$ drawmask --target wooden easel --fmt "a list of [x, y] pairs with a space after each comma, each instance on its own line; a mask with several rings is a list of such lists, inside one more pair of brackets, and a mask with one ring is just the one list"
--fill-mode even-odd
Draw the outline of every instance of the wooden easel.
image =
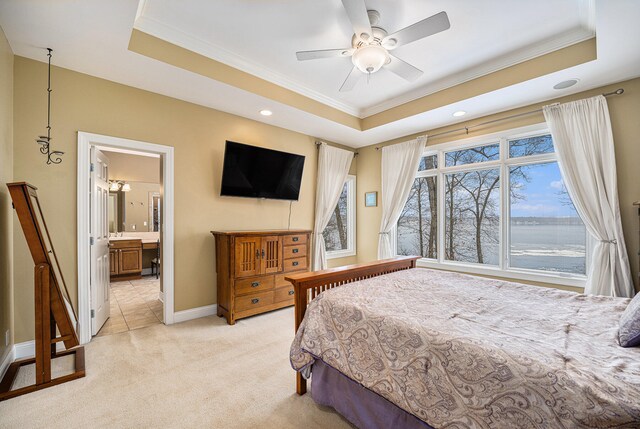
[[[68, 294], [40, 207], [36, 192], [36, 188], [23, 182], [7, 184], [21, 225], [34, 260], [35, 336], [35, 357], [15, 361], [9, 367], [0, 384], [0, 401], [36, 391], [85, 376], [84, 348], [80, 347], [75, 325], [75, 313], [69, 302]], [[75, 369], [72, 373], [52, 379], [51, 360], [68, 355], [75, 355]], [[11, 389], [20, 367], [35, 364], [35, 383], [15, 390]], [[56, 344], [63, 341], [67, 350], [60, 352], [56, 352]], [[52, 269], [53, 261], [56, 268]]]

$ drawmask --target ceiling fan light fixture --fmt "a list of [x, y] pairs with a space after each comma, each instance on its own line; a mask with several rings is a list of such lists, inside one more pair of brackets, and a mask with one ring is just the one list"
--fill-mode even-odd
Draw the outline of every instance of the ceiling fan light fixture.
[[453, 113], [453, 116], [456, 117], [460, 117], [466, 115], [467, 112], [465, 111], [459, 110], [461, 111], [457, 111]]
[[368, 45], [359, 48], [352, 54], [352, 62], [361, 72], [369, 74], [377, 72], [382, 66], [389, 62], [390, 58], [386, 49], [379, 45]]

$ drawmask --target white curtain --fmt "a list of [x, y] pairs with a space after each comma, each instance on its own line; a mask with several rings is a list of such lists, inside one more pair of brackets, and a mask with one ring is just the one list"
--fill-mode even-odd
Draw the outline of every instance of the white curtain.
[[390, 238], [390, 232], [397, 223], [409, 195], [426, 142], [426, 136], [404, 143], [387, 146], [382, 149], [382, 165], [381, 169], [382, 185], [381, 193], [382, 211], [382, 217], [379, 235], [378, 254], [378, 259], [385, 259], [393, 256]]
[[313, 270], [321, 270], [327, 267], [325, 244], [323, 236], [323, 232], [327, 225], [337, 204], [345, 183], [351, 164], [354, 154], [352, 152], [327, 145], [326, 143], [321, 143], [319, 150], [315, 215], [314, 231], [313, 258]]
[[559, 165], [565, 185], [578, 213], [584, 222], [588, 231], [597, 241], [593, 250], [585, 290], [587, 294], [627, 297], [633, 296], [633, 286], [622, 228], [618, 197], [614, 144], [607, 102], [604, 95], [564, 104], [545, 106], [543, 110], [545, 118], [550, 128], [559, 161]]

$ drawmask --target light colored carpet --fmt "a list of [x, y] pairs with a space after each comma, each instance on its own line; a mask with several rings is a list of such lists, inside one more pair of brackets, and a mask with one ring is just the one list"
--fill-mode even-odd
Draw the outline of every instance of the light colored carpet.
[[316, 405], [308, 393], [300, 398], [295, 392], [295, 375], [289, 364], [288, 353], [293, 336], [293, 309], [289, 308], [238, 321], [235, 326], [227, 326], [223, 319], [213, 316], [170, 326], [161, 325], [95, 338], [86, 347], [87, 377], [0, 403], [0, 428], [75, 428], [79, 427], [126, 428], [350, 428], [349, 423], [331, 409]]

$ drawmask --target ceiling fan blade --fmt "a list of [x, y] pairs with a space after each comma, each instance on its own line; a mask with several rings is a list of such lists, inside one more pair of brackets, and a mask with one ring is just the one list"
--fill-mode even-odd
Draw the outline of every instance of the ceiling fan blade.
[[372, 29], [364, 0], [342, 0], [343, 5], [352, 24], [354, 33], [364, 41], [369, 41], [372, 36]]
[[352, 90], [357, 82], [360, 78], [362, 74], [358, 69], [354, 66], [345, 80], [339, 90], [340, 92], [344, 92]]
[[421, 21], [417, 22], [394, 33], [389, 35], [383, 39], [382, 45], [388, 49], [393, 49], [399, 46], [404, 45], [429, 36], [440, 32], [450, 28], [450, 23], [446, 12], [443, 11]]
[[350, 57], [355, 49], [349, 48], [345, 48], [343, 49], [332, 49], [322, 50], [302, 51], [296, 52], [296, 56], [299, 61], [327, 58]]
[[390, 54], [391, 61], [383, 67], [408, 81], [412, 82], [419, 78], [423, 73], [423, 71]]

